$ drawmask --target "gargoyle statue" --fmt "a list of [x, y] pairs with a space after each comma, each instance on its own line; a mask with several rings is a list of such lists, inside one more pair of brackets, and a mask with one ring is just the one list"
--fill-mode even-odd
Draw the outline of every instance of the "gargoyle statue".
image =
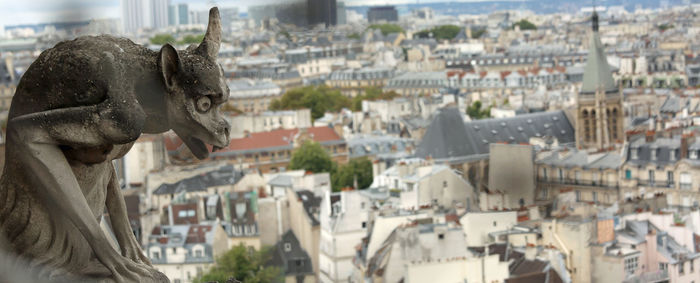
[[[84, 37], [62, 42], [42, 53], [21, 78], [11, 105], [7, 124], [6, 163], [0, 182], [0, 229], [8, 241], [11, 251], [42, 271], [49, 279], [90, 278], [107, 282], [168, 282], [167, 278], [153, 268], [132, 233], [112, 161], [125, 155], [141, 133], [160, 133], [173, 129], [198, 159], [208, 157], [207, 143], [216, 150], [229, 144], [229, 124], [219, 115], [219, 106], [228, 100], [229, 90], [223, 78], [223, 69], [215, 62], [221, 39], [221, 24], [218, 8], [211, 8], [206, 35], [201, 43], [179, 51], [167, 43], [157, 53], [126, 39], [108, 36]], [[111, 247], [99, 224], [106, 207], [121, 253]]]

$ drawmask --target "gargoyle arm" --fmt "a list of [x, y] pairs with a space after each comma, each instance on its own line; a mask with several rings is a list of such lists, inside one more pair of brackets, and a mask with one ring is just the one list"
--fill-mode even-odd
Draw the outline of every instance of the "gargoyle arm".
[[20, 152], [18, 161], [36, 176], [30, 180], [50, 208], [55, 208], [55, 212], [65, 216], [83, 235], [99, 260], [110, 270], [117, 281], [138, 281], [139, 276], [149, 276], [149, 272], [138, 264], [118, 254], [109, 244], [86, 200], [67, 160], [59, 145], [82, 146], [89, 147], [103, 145], [110, 142], [108, 136], [101, 132], [100, 125], [106, 122], [101, 116], [97, 105], [52, 110], [15, 117], [8, 122], [7, 137], [8, 147], [12, 146], [16, 152]]
[[140, 262], [151, 265], [149, 258], [144, 255], [140, 246], [134, 234], [130, 225], [127, 213], [126, 206], [123, 195], [119, 186], [115, 170], [112, 165], [110, 165], [111, 175], [109, 183], [107, 188], [106, 203], [107, 210], [112, 224], [113, 230], [119, 244], [122, 255], [136, 262]]

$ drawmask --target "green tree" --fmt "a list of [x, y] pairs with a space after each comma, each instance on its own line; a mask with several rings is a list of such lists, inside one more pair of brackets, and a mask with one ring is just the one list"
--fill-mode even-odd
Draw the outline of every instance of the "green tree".
[[361, 37], [359, 33], [351, 33], [351, 34], [347, 36], [350, 39], [358, 39], [358, 41]]
[[378, 100], [390, 100], [395, 98], [399, 96], [397, 92], [392, 91], [388, 92], [384, 92], [378, 87], [371, 86], [366, 88], [364, 94], [358, 95], [352, 99], [352, 105], [351, 110], [356, 111], [362, 111], [362, 101], [367, 100], [371, 101]]
[[472, 105], [468, 106], [466, 110], [468, 116], [473, 119], [482, 119], [490, 117], [490, 113], [491, 107], [485, 108], [487, 109], [482, 109], [482, 105], [481, 101], [477, 100], [472, 103]]
[[174, 37], [172, 35], [168, 34], [158, 34], [151, 38], [150, 37], [150, 42], [153, 44], [159, 45], [163, 45], [167, 43], [174, 44], [176, 41]]
[[251, 252], [248, 247], [244, 246], [243, 244], [239, 244], [218, 258], [215, 266], [211, 268], [208, 272], [195, 279], [195, 282], [212, 282], [210, 281], [224, 282], [232, 277], [244, 283], [266, 283], [277, 282], [282, 279], [282, 273], [280, 267], [265, 266], [271, 257], [271, 248], [265, 247], [260, 251], [255, 251]]
[[372, 163], [368, 158], [364, 157], [360, 158], [351, 159], [348, 164], [340, 166], [336, 171], [331, 174], [332, 191], [339, 191], [343, 188], [350, 187], [354, 187], [355, 178], [357, 182], [358, 189], [366, 189], [371, 185], [373, 180]]
[[316, 173], [327, 172], [333, 172], [335, 168], [335, 165], [331, 158], [330, 154], [317, 142], [307, 140], [298, 148], [293, 153], [288, 167], [293, 170], [298, 170], [302, 169]]
[[520, 20], [520, 21], [513, 24], [512, 27], [515, 28], [515, 26], [519, 26], [520, 28], [520, 30], [535, 30], [538, 28], [534, 24], [525, 19]]
[[472, 34], [472, 38], [477, 39], [482, 37], [482, 35], [486, 33], [486, 29], [484, 28], [480, 28], [478, 29], [473, 29], [471, 30]]
[[658, 29], [662, 32], [663, 32], [674, 27], [674, 25], [672, 24], [668, 24], [664, 23], [666, 24], [662, 24], [658, 26]]
[[432, 37], [439, 40], [449, 40], [453, 39], [457, 36], [461, 29], [461, 28], [455, 25], [442, 25], [433, 28], [429, 30], [424, 30], [417, 33], [416, 32], [416, 36], [423, 38], [429, 38], [432, 32]]
[[337, 112], [344, 108], [349, 108], [351, 105], [351, 100], [340, 93], [340, 91], [331, 89], [324, 85], [320, 86], [308, 86], [289, 90], [279, 99], [273, 100], [270, 105], [270, 110], [290, 110], [307, 108], [311, 110], [312, 118], [317, 119], [323, 116], [327, 112]]
[[404, 29], [398, 25], [385, 23], [386, 24], [374, 24], [370, 25], [367, 29], [373, 29], [371, 30], [379, 29], [383, 35], [387, 36], [385, 35], [392, 33], [404, 33]]
[[204, 38], [204, 34], [199, 34], [201, 35], [187, 35], [182, 38], [178, 43], [183, 44], [196, 44], [202, 42], [203, 38]]

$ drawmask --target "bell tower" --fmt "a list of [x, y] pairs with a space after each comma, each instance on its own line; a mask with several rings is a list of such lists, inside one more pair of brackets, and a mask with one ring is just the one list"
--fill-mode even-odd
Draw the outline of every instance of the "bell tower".
[[586, 65], [584, 69], [583, 82], [577, 97], [576, 128], [576, 137], [577, 147], [583, 149], [589, 149], [604, 150], [624, 140], [622, 96], [620, 89], [614, 81], [599, 35], [598, 13], [594, 10], [591, 18], [592, 28]]

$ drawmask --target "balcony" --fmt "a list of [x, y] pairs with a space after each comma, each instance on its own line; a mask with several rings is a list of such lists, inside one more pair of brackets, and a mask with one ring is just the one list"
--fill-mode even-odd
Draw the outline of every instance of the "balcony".
[[656, 187], [663, 188], [674, 188], [674, 182], [672, 181], [663, 181], [647, 180], [637, 179], [637, 185], [640, 186]]
[[652, 272], [647, 272], [634, 276], [630, 277], [623, 281], [623, 283], [654, 283], [669, 282], [670, 278], [668, 274], [668, 271], [664, 270], [660, 270]]
[[613, 182], [603, 182], [587, 180], [578, 180], [569, 178], [561, 179], [547, 179], [540, 177], [536, 180], [540, 183], [549, 184], [556, 184], [577, 186], [586, 187], [594, 187], [615, 189], [619, 187], [619, 183], [617, 181]]

